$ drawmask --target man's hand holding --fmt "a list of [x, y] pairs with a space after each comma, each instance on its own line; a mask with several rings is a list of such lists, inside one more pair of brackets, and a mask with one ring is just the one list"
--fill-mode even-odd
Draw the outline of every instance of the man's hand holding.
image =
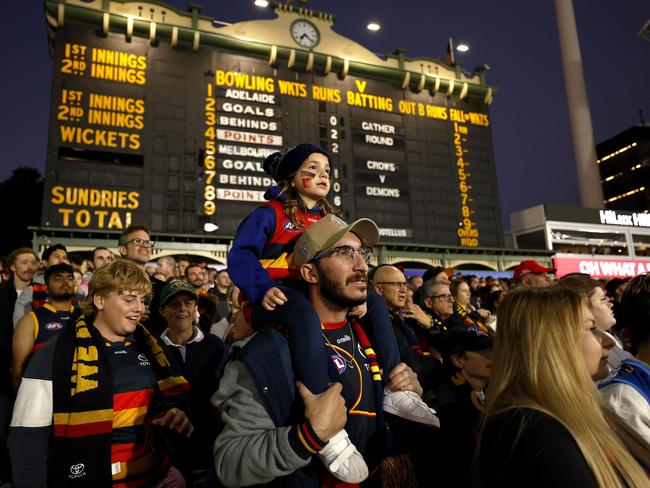
[[185, 436], [188, 437], [193, 433], [194, 429], [187, 415], [181, 409], [173, 407], [169, 409], [151, 421], [152, 424], [169, 429]]
[[413, 319], [422, 327], [426, 329], [431, 328], [431, 318], [423, 311], [419, 305], [415, 304], [411, 304], [402, 309], [404, 318]]
[[416, 375], [409, 366], [404, 363], [400, 363], [389, 373], [389, 380], [388, 388], [392, 391], [412, 391], [416, 393], [421, 397], [423, 393], [423, 390], [418, 380]]
[[347, 411], [344, 399], [341, 394], [342, 389], [342, 385], [337, 382], [330, 385], [327, 390], [319, 394], [313, 394], [302, 382], [297, 382], [297, 389], [302, 399], [305, 406], [305, 416], [309, 421], [313, 430], [321, 440], [327, 441], [344, 427], [347, 419]]

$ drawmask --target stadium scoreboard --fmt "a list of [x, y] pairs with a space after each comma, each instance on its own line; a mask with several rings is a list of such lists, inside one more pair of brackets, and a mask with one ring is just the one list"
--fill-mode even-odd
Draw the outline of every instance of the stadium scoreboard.
[[431, 243], [470, 247], [495, 247], [502, 244], [500, 215], [491, 134], [491, 121], [485, 100], [465, 96], [448, 80], [447, 90], [413, 89], [413, 83], [398, 84], [380, 77], [345, 73], [346, 61], [337, 69], [313, 68], [313, 56], [277, 61], [226, 47], [164, 42], [110, 31], [103, 34], [91, 26], [73, 22], [58, 26], [54, 34], [52, 102], [42, 226], [75, 230], [119, 230], [132, 223], [146, 225], [155, 233], [199, 235], [216, 228], [220, 236], [233, 236], [241, 220], [256, 206], [264, 202], [264, 191], [274, 182], [262, 169], [262, 161], [274, 151], [303, 142], [320, 145], [332, 154], [332, 184], [329, 199], [348, 221], [367, 216], [379, 224], [383, 242]]

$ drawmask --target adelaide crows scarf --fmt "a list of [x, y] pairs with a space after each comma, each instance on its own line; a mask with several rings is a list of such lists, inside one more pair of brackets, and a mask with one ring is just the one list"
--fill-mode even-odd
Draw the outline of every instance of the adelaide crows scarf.
[[[55, 486], [108, 486], [112, 485], [111, 460], [111, 445], [113, 425], [113, 381], [105, 345], [106, 341], [95, 327], [87, 324], [83, 315], [75, 324], [58, 337], [54, 358], [53, 379], [53, 436], [50, 446], [50, 485]], [[153, 369], [160, 396], [167, 401], [180, 403], [190, 385], [171, 364], [157, 341], [142, 325], [138, 324], [134, 334], [135, 341], [145, 353]]]

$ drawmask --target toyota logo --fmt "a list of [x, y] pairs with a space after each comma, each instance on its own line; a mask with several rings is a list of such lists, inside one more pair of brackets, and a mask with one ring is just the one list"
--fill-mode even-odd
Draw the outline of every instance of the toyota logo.
[[145, 354], [139, 354], [138, 356], [138, 360], [143, 362], [148, 361], [148, 360]]
[[84, 472], [85, 468], [84, 464], [80, 463], [79, 464], [75, 464], [70, 467], [70, 473], [74, 475], [78, 475]]

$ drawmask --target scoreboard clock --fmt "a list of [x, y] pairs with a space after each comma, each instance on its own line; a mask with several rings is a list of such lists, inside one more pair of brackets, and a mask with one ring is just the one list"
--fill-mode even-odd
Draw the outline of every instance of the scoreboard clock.
[[[61, 15], [67, 20], [52, 28], [53, 64], [52, 104], [42, 226], [80, 231], [92, 229], [120, 230], [131, 223], [146, 224], [154, 232], [175, 235], [196, 235], [217, 227], [219, 236], [233, 236], [241, 220], [264, 200], [264, 190], [274, 182], [262, 169], [262, 162], [271, 152], [303, 142], [321, 145], [332, 154], [332, 184], [329, 198], [347, 220], [366, 216], [378, 222], [383, 242], [437, 244], [470, 247], [497, 247], [503, 244], [489, 112], [492, 90], [477, 73], [469, 74], [432, 59], [411, 59], [399, 52], [383, 60], [333, 31], [331, 15], [276, 4], [278, 18], [261, 28], [253, 21], [217, 29], [195, 9], [186, 15], [155, 3], [121, 2], [119, 13], [79, 0], [69, 0], [63, 5], [53, 1], [45, 2], [51, 23]], [[337, 56], [345, 49], [352, 50], [349, 58]], [[88, 15], [91, 8], [99, 9], [102, 16]]]
[[320, 34], [317, 27], [309, 21], [304, 19], [300, 19], [293, 22], [291, 25], [290, 31], [293, 39], [298, 45], [310, 49], [315, 47], [320, 42]]

